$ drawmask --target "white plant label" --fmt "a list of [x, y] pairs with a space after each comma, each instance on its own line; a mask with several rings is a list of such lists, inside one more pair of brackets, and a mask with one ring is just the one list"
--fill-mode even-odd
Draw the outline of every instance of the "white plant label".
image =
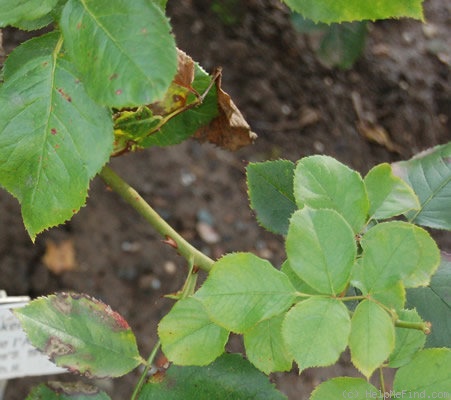
[[10, 308], [22, 307], [27, 304], [29, 298], [23, 297], [0, 297], [0, 380], [4, 380], [21, 377], [54, 374], [67, 372], [66, 370], [58, 367], [49, 361], [48, 357], [32, 346], [29, 342], [18, 320], [11, 311]]

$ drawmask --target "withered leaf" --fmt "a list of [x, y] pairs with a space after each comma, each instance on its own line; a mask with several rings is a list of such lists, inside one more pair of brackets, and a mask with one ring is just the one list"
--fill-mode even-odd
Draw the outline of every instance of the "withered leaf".
[[217, 91], [218, 105], [218, 116], [213, 119], [209, 124], [202, 127], [197, 130], [194, 136], [197, 140], [210, 142], [228, 150], [234, 151], [253, 143], [258, 136], [253, 132], [241, 113], [228, 94], [221, 89], [221, 71], [218, 69], [215, 85]]
[[380, 145], [385, 147], [388, 151], [403, 154], [402, 148], [393, 142], [388, 132], [384, 128], [374, 121], [375, 119], [372, 114], [368, 112], [364, 112], [362, 99], [359, 93], [354, 90], [351, 94], [353, 105], [358, 118], [356, 125], [357, 129], [362, 136], [367, 139]]
[[56, 243], [52, 240], [46, 240], [46, 250], [44, 255], [42, 261], [47, 268], [52, 272], [58, 275], [64, 272], [69, 271], [76, 269], [75, 251], [73, 241], [69, 239]]
[[195, 65], [193, 59], [183, 51], [177, 48], [178, 66], [177, 73], [174, 78], [173, 82], [179, 85], [184, 87], [191, 88], [191, 85], [194, 79], [195, 69]]
[[177, 48], [178, 63], [177, 72], [170, 86], [163, 99], [148, 105], [149, 109], [153, 112], [154, 115], [159, 115], [164, 116], [173, 112], [186, 106], [188, 95], [192, 93], [199, 97], [199, 96], [192, 86], [194, 80], [195, 70], [195, 64], [191, 57], [189, 56], [181, 50]]
[[[177, 73], [163, 98], [151, 104], [132, 109], [122, 109], [117, 111], [113, 117], [115, 122], [114, 127], [115, 138], [112, 156], [118, 156], [128, 152], [141, 148], [140, 143], [148, 136], [156, 132], [169, 120], [186, 109], [197, 104], [200, 100], [200, 96], [192, 86], [195, 74], [195, 64], [191, 57], [179, 49], [177, 49], [178, 61], [178, 66]], [[190, 100], [187, 99], [191, 94]], [[191, 100], [194, 96], [194, 102]]]
[[357, 128], [360, 134], [367, 139], [380, 145], [385, 147], [388, 151], [400, 154], [404, 154], [402, 148], [393, 142], [388, 133], [383, 127], [377, 124], [371, 124], [370, 122], [361, 120], [362, 121], [357, 121]]

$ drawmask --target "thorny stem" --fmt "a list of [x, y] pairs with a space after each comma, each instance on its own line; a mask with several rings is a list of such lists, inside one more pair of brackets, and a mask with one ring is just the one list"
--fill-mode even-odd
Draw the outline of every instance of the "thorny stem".
[[156, 231], [166, 239], [166, 242], [176, 249], [187, 261], [193, 260], [194, 265], [207, 272], [211, 270], [214, 261], [201, 252], [190, 244], [165, 221], [139, 194], [138, 192], [129, 185], [110, 168], [106, 165], [102, 170], [99, 175], [110, 188], [116, 192], [127, 202], [153, 226]]
[[[110, 188], [116, 192], [153, 226], [156, 231], [165, 238], [166, 243], [175, 248], [189, 263], [190, 269], [186, 283], [183, 288], [181, 297], [185, 297], [192, 294], [193, 284], [195, 285], [196, 275], [193, 271], [194, 266], [208, 272], [211, 270], [214, 261], [198, 250], [190, 244], [173, 229], [137, 192], [112, 170], [106, 166], [102, 170], [99, 175]], [[136, 400], [138, 397], [151, 366], [161, 346], [160, 340], [158, 340], [153, 349], [137, 384], [131, 396], [131, 400]]]

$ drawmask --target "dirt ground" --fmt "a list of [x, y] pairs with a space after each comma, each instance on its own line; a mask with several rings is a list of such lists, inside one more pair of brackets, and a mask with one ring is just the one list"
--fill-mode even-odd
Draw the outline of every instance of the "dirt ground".
[[[411, 20], [384, 21], [371, 24], [365, 52], [352, 70], [344, 71], [326, 68], [317, 61], [310, 40], [292, 28], [289, 11], [277, 0], [242, 0], [233, 11], [237, 21], [231, 25], [225, 25], [205, 0], [181, 0], [169, 3], [169, 11], [178, 45], [208, 70], [216, 66], [223, 66], [223, 86], [231, 95], [259, 137], [255, 144], [234, 154], [192, 140], [171, 148], [156, 148], [112, 160], [112, 167], [133, 186], [179, 231], [196, 246], [215, 258], [232, 251], [252, 251], [279, 266], [284, 257], [282, 238], [265, 232], [257, 223], [248, 205], [244, 169], [247, 162], [283, 158], [295, 161], [303, 156], [319, 153], [331, 155], [364, 174], [377, 163], [406, 159], [421, 150], [451, 140], [451, 3], [445, 0], [427, 0], [425, 4], [427, 24]], [[94, 179], [86, 206], [67, 224], [44, 233], [32, 244], [23, 227], [18, 203], [6, 191], [0, 190], [0, 288], [12, 295], [38, 296], [61, 290], [85, 292], [104, 301], [126, 318], [137, 335], [142, 355], [148, 354], [156, 340], [156, 325], [173, 304], [162, 296], [180, 289], [186, 271], [185, 261], [166, 246], [150, 226], [115, 194], [107, 190], [99, 179]], [[295, 371], [288, 374], [276, 374], [271, 378], [290, 399], [307, 399], [312, 388], [327, 377], [355, 372], [345, 359], [336, 367], [305, 371], [300, 377]], [[44, 257], [61, 242], [67, 245], [69, 263], [75, 270], [51, 272]], [[99, 382], [115, 400], [128, 399], [137, 375], [131, 375], [114, 381], [106, 380]], [[23, 400], [32, 385], [46, 378], [10, 380], [4, 400]], [[17, 32], [4, 31], [4, 47], [10, 52], [20, 36]], [[437, 235], [443, 250], [451, 251], [451, 235]], [[386, 144], [374, 143], [374, 137], [382, 128]], [[359, 118], [367, 122], [367, 129], [359, 129]], [[202, 227], [208, 226], [212, 232], [203, 233]]]

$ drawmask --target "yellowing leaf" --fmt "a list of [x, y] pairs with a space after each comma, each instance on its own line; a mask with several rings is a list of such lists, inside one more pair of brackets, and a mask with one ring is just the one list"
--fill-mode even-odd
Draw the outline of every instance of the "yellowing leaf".
[[163, 99], [152, 103], [149, 107], [153, 112], [154, 114], [161, 115], [167, 115], [186, 106], [189, 94], [194, 93], [198, 98], [199, 96], [196, 91], [191, 86], [194, 80], [195, 66], [194, 62], [191, 57], [179, 49], [177, 49], [178, 63], [177, 73]]
[[159, 131], [163, 125], [177, 115], [201, 103], [202, 98], [192, 86], [195, 70], [195, 65], [193, 59], [177, 48], [178, 60], [178, 68], [177, 73], [163, 98], [151, 104], [132, 109], [126, 108], [122, 109], [115, 113], [114, 118], [115, 123], [114, 128], [115, 138], [112, 156], [116, 156], [145, 147], [141, 144], [147, 137]]

